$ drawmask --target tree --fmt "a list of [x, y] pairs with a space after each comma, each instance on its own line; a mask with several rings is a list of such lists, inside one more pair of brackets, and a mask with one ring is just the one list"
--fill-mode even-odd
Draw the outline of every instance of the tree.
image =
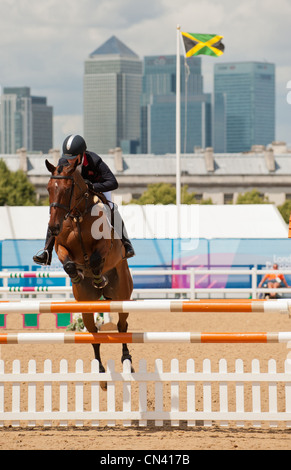
[[162, 183], [158, 183], [156, 184], [149, 184], [146, 191], [142, 194], [140, 198], [132, 200], [131, 202], [137, 204], [141, 205], [150, 204], [174, 204], [176, 197], [176, 191], [173, 185]]
[[36, 205], [36, 194], [34, 186], [28, 181], [27, 177], [23, 171], [19, 170], [15, 172], [10, 171], [4, 161], [0, 159], [0, 206], [7, 205], [12, 206], [21, 205], [19, 206], [28, 205]]
[[260, 194], [258, 190], [254, 189], [250, 191], [243, 194], [239, 194], [237, 198], [236, 204], [269, 204], [269, 202], [268, 197], [265, 196]]
[[[188, 185], [185, 185], [181, 187], [181, 203], [184, 204], [197, 204], [197, 202], [195, 198], [195, 193], [189, 193], [188, 190]], [[175, 198], [176, 196], [176, 189], [175, 191]], [[176, 203], [176, 200], [175, 201]]]
[[282, 205], [278, 206], [278, 209], [284, 220], [288, 225], [289, 221], [289, 220], [291, 212], [291, 200], [286, 200]]
[[[149, 204], [162, 204], [167, 205], [176, 203], [176, 189], [173, 185], [166, 183], [157, 183], [153, 184], [150, 184], [145, 192], [138, 199], [134, 199], [130, 202], [133, 204], [138, 204], [142, 205]], [[195, 198], [195, 193], [188, 193], [188, 185], [183, 185], [181, 191], [181, 204], [197, 204], [198, 202]], [[201, 203], [212, 204], [211, 198], [207, 200], [202, 200]]]

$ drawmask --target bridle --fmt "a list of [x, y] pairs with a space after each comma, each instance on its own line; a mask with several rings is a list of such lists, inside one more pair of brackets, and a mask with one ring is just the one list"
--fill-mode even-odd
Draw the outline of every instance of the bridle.
[[[63, 220], [67, 220], [70, 216], [76, 223], [80, 242], [83, 254], [85, 265], [89, 265], [89, 257], [86, 251], [82, 236], [80, 224], [82, 221], [85, 214], [90, 211], [91, 207], [96, 203], [88, 206], [89, 194], [88, 190], [82, 192], [82, 189], [72, 176], [66, 175], [52, 175], [50, 179], [66, 179], [72, 181], [70, 197], [68, 206], [66, 206], [57, 202], [52, 202], [49, 207], [51, 211], [52, 206], [53, 207], [59, 208], [65, 211], [66, 213]], [[71, 209], [71, 205], [75, 186], [76, 184], [82, 193], [79, 197], [75, 205]], [[79, 214], [72, 214], [82, 201], [84, 197], [86, 201], [85, 209], [83, 213], [78, 210]], [[111, 241], [110, 250], [113, 245], [113, 241], [111, 236]]]
[[[82, 192], [82, 190], [80, 187], [76, 182], [72, 176], [58, 175], [53, 175], [52, 174], [51, 179], [65, 179], [70, 180], [72, 181], [70, 197], [68, 206], [66, 206], [57, 202], [52, 202], [49, 207], [50, 207], [50, 211], [52, 207], [56, 207], [66, 211], [64, 218], [65, 221], [68, 217], [75, 217], [72, 213], [78, 206], [84, 198], [86, 199], [86, 203], [85, 214], [88, 210], [87, 203], [89, 196], [89, 194], [87, 190], [81, 194], [77, 203], [71, 208], [71, 206], [75, 185], [77, 185]], [[78, 215], [82, 215], [81, 213]]]

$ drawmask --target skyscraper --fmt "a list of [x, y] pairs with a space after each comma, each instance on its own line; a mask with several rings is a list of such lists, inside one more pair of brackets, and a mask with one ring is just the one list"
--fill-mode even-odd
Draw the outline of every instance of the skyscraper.
[[240, 152], [249, 151], [253, 145], [267, 145], [275, 139], [275, 68], [274, 64], [255, 62], [240, 62], [236, 63], [230, 63], [216, 64], [214, 70], [214, 152]]
[[53, 147], [52, 136], [52, 107], [46, 105], [46, 97], [33, 97], [31, 96], [29, 87], [5, 87], [1, 96], [0, 117], [0, 138], [1, 144], [0, 149], [3, 154], [15, 153], [17, 149], [24, 147], [29, 151], [41, 151], [46, 153]]
[[[211, 94], [201, 94], [199, 95], [191, 95], [186, 98], [183, 94], [181, 97], [181, 153], [193, 153], [195, 147], [200, 147], [205, 148], [211, 146]], [[156, 95], [152, 97], [151, 103], [148, 107], [148, 142], [147, 153], [162, 154], [171, 153], [175, 153], [176, 149], [176, 95]]]
[[32, 151], [32, 121], [31, 106], [30, 87], [4, 87], [1, 99], [1, 153], [15, 153], [17, 149], [24, 147], [28, 150]]
[[142, 73], [142, 63], [137, 55], [113, 35], [108, 41], [94, 51], [85, 62], [84, 85], [84, 137], [89, 148], [101, 153], [108, 153], [109, 149], [124, 145], [130, 149], [136, 149], [140, 136], [140, 104]]
[[[176, 105], [176, 55], [168, 56], [149, 56], [144, 58], [143, 90], [141, 112], [141, 152], [158, 154], [175, 153], [176, 137], [175, 133]], [[181, 58], [181, 130], [182, 152], [192, 152], [195, 146], [211, 146], [211, 102], [210, 95], [203, 94], [203, 78], [201, 72], [201, 57], [188, 58], [186, 62]]]
[[[170, 55], [166, 56], [146, 56], [144, 59], [143, 91], [147, 98], [153, 95], [164, 95], [173, 93], [176, 94], [176, 55]], [[188, 58], [186, 62], [186, 67], [184, 67], [184, 61], [181, 56], [181, 92], [184, 93], [186, 84], [187, 83], [188, 91], [190, 95], [195, 94], [199, 94], [203, 92], [203, 78], [201, 74], [201, 58], [197, 57]], [[185, 74], [187, 77], [187, 82], [185, 80]]]
[[52, 106], [47, 106], [47, 97], [41, 97], [31, 96], [32, 108], [32, 144], [33, 150], [37, 151], [41, 151], [44, 153], [48, 153], [53, 146], [53, 110]]

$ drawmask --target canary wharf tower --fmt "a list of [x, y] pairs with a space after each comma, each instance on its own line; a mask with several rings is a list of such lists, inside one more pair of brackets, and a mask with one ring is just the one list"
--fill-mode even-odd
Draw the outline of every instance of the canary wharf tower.
[[124, 147], [129, 149], [129, 153], [133, 153], [138, 144], [140, 133], [140, 103], [142, 76], [142, 62], [136, 54], [114, 36], [113, 36], [93, 52], [85, 62], [84, 85], [84, 136], [88, 148], [100, 154], [105, 153], [116, 147]]

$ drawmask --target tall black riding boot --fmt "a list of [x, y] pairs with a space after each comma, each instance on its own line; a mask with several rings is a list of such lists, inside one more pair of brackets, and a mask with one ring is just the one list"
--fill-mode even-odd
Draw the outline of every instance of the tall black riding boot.
[[124, 236], [123, 235], [122, 239], [121, 239], [125, 249], [125, 258], [127, 258], [127, 259], [135, 256], [135, 252], [130, 240]]
[[34, 256], [33, 255], [33, 259], [36, 264], [45, 265], [50, 265], [51, 263], [52, 257], [52, 253], [54, 246], [55, 241], [55, 237], [51, 234], [50, 230], [48, 227], [46, 238], [44, 250], [39, 252]]
[[118, 206], [115, 204], [113, 204], [112, 215], [112, 224], [116, 233], [121, 240], [125, 249], [125, 258], [130, 258], [134, 256], [135, 256], [135, 252], [130, 240], [129, 240], [127, 232], [125, 227], [124, 222], [118, 210]]

